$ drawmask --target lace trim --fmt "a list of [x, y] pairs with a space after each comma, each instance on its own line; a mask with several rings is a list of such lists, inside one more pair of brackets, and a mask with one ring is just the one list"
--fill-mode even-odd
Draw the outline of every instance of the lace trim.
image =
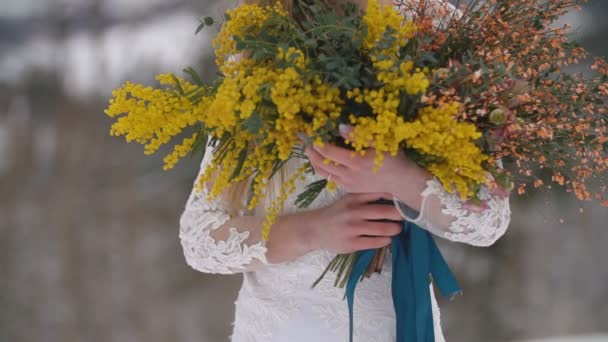
[[464, 208], [461, 199], [455, 194], [449, 194], [437, 179], [427, 180], [427, 186], [422, 193], [422, 198], [421, 212], [416, 218], [412, 218], [412, 209], [407, 214], [403, 207], [408, 207], [396, 198], [393, 199], [395, 206], [405, 219], [422, 227], [440, 236], [453, 241], [466, 243], [477, 246], [490, 246], [504, 234], [509, 224], [511, 214], [508, 197], [494, 196], [490, 193], [487, 187], [482, 187], [479, 196], [481, 200], [487, 203], [488, 208], [478, 212]]
[[435, 181], [429, 189], [429, 193], [438, 196], [442, 204], [445, 208], [442, 212], [457, 218], [450, 226], [450, 231], [443, 235], [450, 240], [468, 243], [474, 245], [483, 246], [487, 246], [491, 245], [499, 239], [505, 232], [509, 224], [511, 214], [508, 197], [492, 196], [487, 187], [482, 187], [479, 195], [480, 199], [488, 204], [488, 208], [480, 212], [471, 211], [463, 208], [463, 204], [457, 195], [451, 194], [444, 191], [438, 181]]
[[[217, 240], [213, 238], [212, 233], [217, 230], [231, 218], [218, 198], [207, 202], [207, 188], [199, 191], [194, 187], [180, 220], [180, 238], [186, 262], [193, 268], [199, 271], [207, 273], [232, 274], [238, 272], [248, 271], [246, 266], [251, 266], [256, 260], [268, 265], [265, 254], [267, 250], [264, 241], [249, 245], [245, 243], [251, 234], [246, 230], [241, 232], [235, 227], [229, 227], [227, 240]], [[201, 166], [201, 173], [205, 168], [206, 163], [210, 160], [209, 156], [205, 156]]]

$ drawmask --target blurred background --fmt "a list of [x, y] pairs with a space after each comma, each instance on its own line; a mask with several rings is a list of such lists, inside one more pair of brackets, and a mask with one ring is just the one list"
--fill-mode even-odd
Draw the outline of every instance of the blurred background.
[[[209, 78], [214, 72], [210, 45], [213, 29], [194, 36], [199, 15], [218, 16], [236, 1], [181, 0], [0, 0], [0, 342], [43, 341], [144, 341], [151, 342], [184, 341], [211, 342], [228, 341], [240, 276], [204, 275], [186, 266], [178, 239], [179, 219], [198, 168], [198, 160], [183, 161], [174, 171], [162, 172], [160, 157], [145, 157], [142, 148], [109, 136], [110, 119], [102, 113], [113, 90], [127, 80], [151, 83], [156, 72], [181, 72], [182, 67], [192, 65]], [[464, 287], [464, 295], [455, 301], [442, 303], [442, 319], [448, 341], [515, 341], [563, 336], [596, 336], [594, 341], [608, 341], [601, 333], [608, 333], [608, 268], [604, 263], [608, 258], [608, 209], [592, 204], [578, 202], [558, 194], [545, 193], [512, 199], [513, 221], [505, 237], [489, 249], [442, 242], [441, 247]], [[608, 56], [607, 23], [608, 1], [594, 0], [566, 19], [575, 25], [580, 42], [594, 53]]]

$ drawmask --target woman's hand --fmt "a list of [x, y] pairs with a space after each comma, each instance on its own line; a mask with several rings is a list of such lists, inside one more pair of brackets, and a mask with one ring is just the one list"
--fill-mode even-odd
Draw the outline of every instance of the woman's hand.
[[376, 193], [363, 193], [361, 194], [347, 194], [343, 197], [329, 206], [315, 210], [310, 227], [310, 239], [313, 249], [321, 249], [339, 253], [348, 253], [361, 250], [380, 248], [388, 245], [391, 241], [391, 237], [400, 233], [403, 225], [399, 222], [391, 222], [369, 221], [386, 219], [396, 221], [403, 220], [394, 206], [381, 204], [368, 204], [381, 198], [390, 198], [390, 194]]
[[347, 194], [329, 206], [307, 211], [279, 216], [271, 231], [267, 245], [268, 250], [267, 257], [270, 263], [280, 263], [292, 260], [315, 250], [325, 250], [341, 254], [357, 251], [384, 247], [390, 244], [391, 237], [400, 233], [403, 225], [399, 222], [389, 222], [369, 221], [386, 219], [400, 221], [401, 217], [393, 205], [368, 204], [381, 198], [387, 198], [391, 194], [375, 193], [364, 193], [360, 194]]
[[[367, 150], [364, 156], [347, 149], [326, 143], [323, 147], [307, 146], [305, 152], [316, 173], [337, 183], [348, 193], [362, 193], [379, 192], [388, 193], [395, 196], [415, 210], [420, 210], [421, 194], [426, 186], [426, 181], [433, 178], [428, 172], [407, 158], [402, 150], [397, 156], [385, 155], [382, 166], [374, 174], [373, 169], [376, 154], [374, 149]], [[344, 139], [349, 139], [350, 129], [348, 125], [345, 129], [341, 129], [341, 134]], [[324, 162], [326, 159], [329, 163]]]

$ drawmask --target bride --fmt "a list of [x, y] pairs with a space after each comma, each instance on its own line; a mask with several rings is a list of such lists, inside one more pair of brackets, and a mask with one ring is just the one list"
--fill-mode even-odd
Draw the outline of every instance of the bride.
[[[262, 239], [264, 210], [279, 193], [280, 186], [306, 159], [291, 159], [268, 183], [266, 200], [253, 211], [245, 210], [247, 181], [234, 184], [227, 192], [213, 201], [206, 201], [213, 179], [200, 190], [194, 186], [180, 221], [180, 238], [187, 263], [196, 270], [207, 273], [231, 274], [242, 273], [244, 280], [238, 296], [232, 342], [310, 342], [348, 341], [348, 312], [343, 289], [334, 287], [330, 273], [314, 289], [310, 286], [336, 254], [383, 247], [390, 244], [391, 237], [401, 232], [401, 225], [393, 222], [369, 221], [381, 219], [398, 220], [406, 219], [442, 238], [478, 246], [489, 246], [504, 234], [510, 220], [509, 199], [493, 194], [485, 187], [480, 195], [488, 204], [485, 209], [465, 207], [457, 195], [447, 193], [436, 179], [401, 154], [394, 157], [387, 155], [383, 166], [374, 174], [372, 170], [374, 152], [351, 157], [349, 150], [327, 144], [322, 148], [306, 148], [306, 154], [316, 172], [296, 182], [296, 191], [289, 197], [270, 234], [268, 241]], [[373, 275], [359, 284], [355, 301], [355, 319], [354, 340], [360, 342], [395, 342], [395, 316], [391, 293], [391, 258], [386, 258], [382, 273]], [[308, 184], [323, 178], [331, 179], [339, 185], [333, 193], [326, 190], [306, 209], [300, 209], [293, 205], [296, 196]], [[439, 310], [431, 288], [435, 340], [445, 341], [441, 331]], [[210, 145], [201, 163], [201, 174], [211, 161], [213, 150]], [[393, 199], [395, 206], [367, 204], [380, 198]], [[408, 10], [401, 0], [394, 4], [407, 16]], [[348, 126], [341, 128], [343, 136], [348, 137]], [[437, 6], [451, 6], [440, 0], [436, 0]], [[284, 7], [289, 8], [291, 1], [285, 0]], [[355, 1], [362, 7], [367, 1]], [[336, 162], [326, 164], [324, 158]]]

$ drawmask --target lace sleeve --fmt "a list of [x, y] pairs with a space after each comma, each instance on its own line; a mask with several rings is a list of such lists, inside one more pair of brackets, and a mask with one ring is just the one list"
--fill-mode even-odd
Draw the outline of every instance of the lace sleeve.
[[510, 212], [509, 197], [491, 194], [487, 187], [483, 187], [479, 195], [480, 199], [486, 203], [488, 207], [480, 209], [467, 208], [461, 200], [458, 195], [448, 193], [437, 179], [428, 180], [426, 189], [422, 192], [422, 203], [420, 213], [414, 211], [398, 199], [394, 198], [395, 205], [405, 219], [439, 236], [453, 241], [466, 243], [477, 246], [488, 246], [493, 244], [505, 233], [510, 221]]
[[[251, 231], [244, 227], [237, 227], [227, 223], [231, 218], [224, 203], [218, 198], [212, 201], [207, 200], [208, 189], [206, 184], [199, 192], [198, 187], [194, 186], [180, 219], [180, 231], [179, 236], [186, 261], [192, 268], [205, 273], [212, 273], [229, 274], [254, 270], [261, 265], [267, 264], [265, 241], [251, 241]], [[212, 154], [212, 147], [208, 146], [200, 168], [199, 177], [210, 162]], [[242, 224], [246, 224], [247, 220], [241, 220]]]

